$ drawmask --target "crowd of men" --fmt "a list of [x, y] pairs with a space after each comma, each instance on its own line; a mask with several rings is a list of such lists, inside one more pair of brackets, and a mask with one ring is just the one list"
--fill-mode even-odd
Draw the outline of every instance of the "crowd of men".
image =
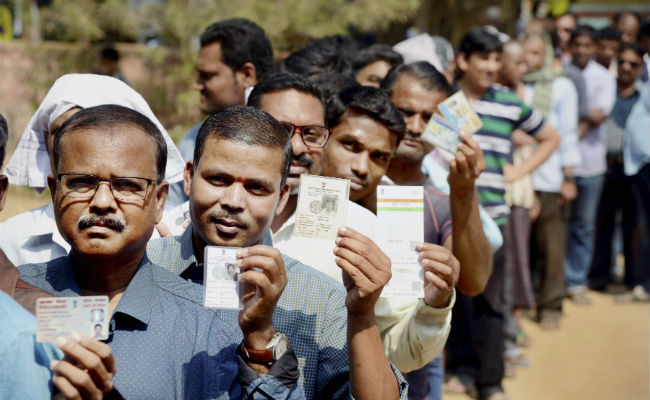
[[[618, 302], [650, 300], [650, 133], [650, 23], [627, 11], [600, 30], [579, 23], [575, 15], [533, 20], [515, 41], [490, 24], [469, 30], [455, 49], [443, 38], [422, 33], [395, 45], [363, 45], [341, 35], [313, 40], [277, 63], [265, 32], [251, 20], [234, 19], [215, 22], [201, 34], [195, 85], [206, 120], [197, 123], [176, 146], [143, 98], [125, 83], [108, 75], [70, 74], [58, 78], [33, 116], [0, 179], [0, 210], [10, 183], [51, 190], [52, 203], [11, 218], [0, 225], [0, 398], [106, 398], [441, 399], [443, 389], [491, 400], [508, 399], [501, 381], [529, 362], [521, 349], [531, 344], [521, 326], [522, 315], [529, 314], [544, 329], [559, 329], [565, 297], [580, 305], [590, 305], [587, 288], [603, 291], [620, 277], [616, 257], [622, 250], [625, 262], [623, 282], [628, 289]], [[424, 200], [424, 238], [415, 246], [424, 282], [424, 298], [380, 297], [391, 276], [391, 260], [377, 243], [377, 185], [423, 186]], [[108, 295], [110, 319], [108, 340], [100, 340], [76, 333], [47, 344], [35, 342], [37, 298]], [[302, 237], [294, 233], [301, 173], [351, 180], [346, 220], [334, 240]], [[438, 104], [457, 91], [463, 91], [483, 125], [474, 135], [461, 131], [455, 155], [436, 148], [421, 137]], [[237, 272], [228, 271], [242, 284], [242, 310], [204, 308], [204, 258], [206, 246], [237, 247]], [[0, 167], [4, 160], [8, 132], [7, 123], [0, 115]]]

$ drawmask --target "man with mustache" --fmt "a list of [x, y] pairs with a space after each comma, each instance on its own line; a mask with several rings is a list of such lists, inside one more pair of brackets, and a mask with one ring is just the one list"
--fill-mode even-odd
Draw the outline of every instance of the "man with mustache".
[[[294, 74], [280, 73], [268, 77], [256, 86], [249, 99], [249, 104], [267, 111], [290, 129], [293, 154], [288, 181], [292, 192], [283, 211], [276, 215], [271, 226], [274, 247], [344, 283], [339, 264], [333, 251], [336, 246], [331, 240], [316, 238], [304, 238], [294, 235], [296, 205], [300, 174], [305, 173], [321, 175], [323, 171], [324, 151], [330, 131], [325, 125], [325, 104], [319, 90], [305, 78]], [[449, 311], [454, 301], [453, 290], [457, 276], [457, 260], [452, 255], [446, 259], [448, 265], [441, 278], [440, 289], [431, 289], [431, 303], [419, 302], [409, 303], [405, 306], [397, 299], [379, 298], [375, 311], [384, 349], [388, 358], [401, 371], [409, 371], [421, 367], [438, 355], [442, 349], [448, 333], [451, 316]], [[376, 216], [369, 211], [353, 201], [348, 201], [346, 226], [364, 234], [369, 249], [360, 260], [371, 264], [374, 259], [388, 258], [374, 243]], [[374, 125], [387, 125], [392, 133], [391, 138], [376, 144], [377, 148], [373, 152], [375, 157], [387, 159], [392, 141], [403, 135], [404, 122], [388, 97], [379, 95], [374, 106], [375, 114], [382, 122]], [[365, 177], [357, 177], [351, 181], [351, 196], [370, 187], [371, 181]], [[379, 90], [369, 89], [376, 96]]]
[[339, 232], [337, 253], [346, 276], [347, 297], [342, 286], [314, 269], [283, 255], [270, 245], [270, 238], [265, 238], [274, 216], [282, 212], [290, 194], [287, 182], [291, 160], [292, 146], [284, 128], [268, 114], [255, 108], [234, 106], [224, 109], [208, 118], [199, 131], [193, 161], [187, 163], [185, 174], [185, 188], [190, 198], [190, 212], [193, 223], [182, 236], [160, 239], [149, 244], [147, 254], [163, 266], [184, 278], [202, 284], [204, 275], [203, 255], [206, 245], [242, 247], [243, 254], [252, 254], [262, 264], [276, 264], [277, 268], [265, 278], [273, 281], [284, 277], [288, 284], [275, 309], [266, 314], [276, 329], [286, 335], [295, 347], [301, 370], [300, 382], [308, 399], [348, 398], [351, 394], [356, 398], [396, 398], [405, 395], [403, 378], [392, 371], [382, 351], [379, 332], [374, 324], [373, 306], [391, 272], [385, 260], [375, 256], [367, 265], [358, 263], [366, 244], [361, 235], [351, 229], [343, 229]]
[[[246, 92], [258, 82], [261, 77], [273, 68], [273, 50], [270, 42], [263, 29], [254, 22], [243, 18], [235, 18], [216, 22], [207, 27], [201, 35], [200, 40], [201, 47], [196, 62], [197, 77], [194, 87], [200, 94], [200, 109], [202, 114], [208, 116], [230, 105], [246, 105]], [[191, 128], [178, 145], [179, 150], [186, 162], [193, 158], [195, 141], [202, 121]], [[180, 204], [188, 200], [181, 183], [170, 185], [169, 198], [176, 204]]]
[[88, 337], [75, 334], [57, 338], [56, 343], [67, 358], [50, 365], [55, 374], [54, 383], [67, 398], [100, 397], [116, 389], [124, 398], [255, 398], [265, 393], [275, 398], [302, 398], [302, 391], [295, 384], [297, 377], [297, 362], [290, 348], [278, 355], [277, 361], [261, 365], [250, 365], [243, 355], [249, 349], [263, 348], [275, 332], [267, 314], [272, 311], [286, 283], [286, 277], [271, 281], [260, 278], [269, 270], [278, 266], [258, 262], [254, 249], [237, 255], [242, 272], [238, 279], [249, 285], [245, 294], [246, 302], [237, 322], [237, 313], [208, 310], [203, 307], [203, 289], [150, 262], [145, 254], [147, 242], [163, 211], [168, 185], [164, 180], [167, 149], [161, 132], [148, 118], [133, 110], [118, 105], [104, 105], [80, 110], [59, 128], [53, 143], [53, 174], [48, 177], [58, 229], [72, 248], [70, 254], [43, 264], [20, 265], [21, 278], [58, 296], [105, 295], [109, 297], [110, 326], [109, 337], [104, 343]]

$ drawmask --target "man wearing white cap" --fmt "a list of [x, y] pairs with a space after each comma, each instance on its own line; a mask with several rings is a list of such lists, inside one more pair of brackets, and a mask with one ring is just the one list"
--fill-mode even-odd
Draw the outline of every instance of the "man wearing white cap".
[[[30, 120], [17, 147], [4, 172], [8, 177], [11, 184], [28, 186], [40, 192], [47, 187], [47, 177], [51, 172], [51, 153], [53, 138], [51, 134], [79, 109], [105, 104], [117, 104], [133, 109], [147, 116], [163, 133], [168, 150], [168, 156], [165, 180], [170, 183], [181, 181], [183, 176], [184, 162], [173, 142], [151, 110], [144, 98], [130, 87], [119, 80], [111, 77], [91, 74], [68, 74], [57, 79]], [[70, 248], [60, 235], [55, 222], [52, 203], [24, 213], [9, 219], [0, 225], [0, 248], [14, 265], [44, 262], [66, 255]]]

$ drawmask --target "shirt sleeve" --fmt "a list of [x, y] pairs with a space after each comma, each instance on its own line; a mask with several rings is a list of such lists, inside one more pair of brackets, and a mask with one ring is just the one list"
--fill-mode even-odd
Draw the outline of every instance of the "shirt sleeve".
[[285, 354], [281, 357], [272, 365], [267, 374], [259, 374], [252, 369], [243, 359], [238, 353], [239, 378], [242, 389], [244, 399], [279, 399], [296, 400], [306, 398], [300, 385], [297, 384], [299, 374], [297, 358], [292, 348], [289, 346]]
[[521, 113], [518, 121], [516, 121], [513, 128], [515, 129], [518, 128], [524, 131], [530, 135], [534, 136], [539, 133], [544, 125], [544, 119], [541, 113], [531, 108], [522, 101], [520, 101]]
[[436, 308], [428, 306], [423, 299], [381, 298], [377, 301], [375, 312], [385, 352], [390, 362], [396, 366], [399, 370], [406, 373], [421, 368], [441, 353], [443, 349], [450, 331], [451, 310], [455, 301], [455, 289], [448, 305], [444, 308]]
[[559, 77], [554, 81], [552, 93], [553, 97], [552, 104], [554, 104], [555, 110], [557, 117], [556, 128], [561, 138], [561, 143], [559, 149], [561, 157], [561, 163], [563, 167], [576, 166], [580, 164], [581, 160], [581, 156], [579, 148], [578, 123], [578, 94], [574, 84], [567, 78]]

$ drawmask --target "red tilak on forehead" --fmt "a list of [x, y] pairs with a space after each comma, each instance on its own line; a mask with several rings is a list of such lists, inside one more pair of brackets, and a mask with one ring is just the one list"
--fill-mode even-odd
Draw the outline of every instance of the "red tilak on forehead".
[[236, 178], [235, 176], [235, 181], [238, 182], [242, 182], [243, 184], [244, 180], [242, 177], [237, 176]]

